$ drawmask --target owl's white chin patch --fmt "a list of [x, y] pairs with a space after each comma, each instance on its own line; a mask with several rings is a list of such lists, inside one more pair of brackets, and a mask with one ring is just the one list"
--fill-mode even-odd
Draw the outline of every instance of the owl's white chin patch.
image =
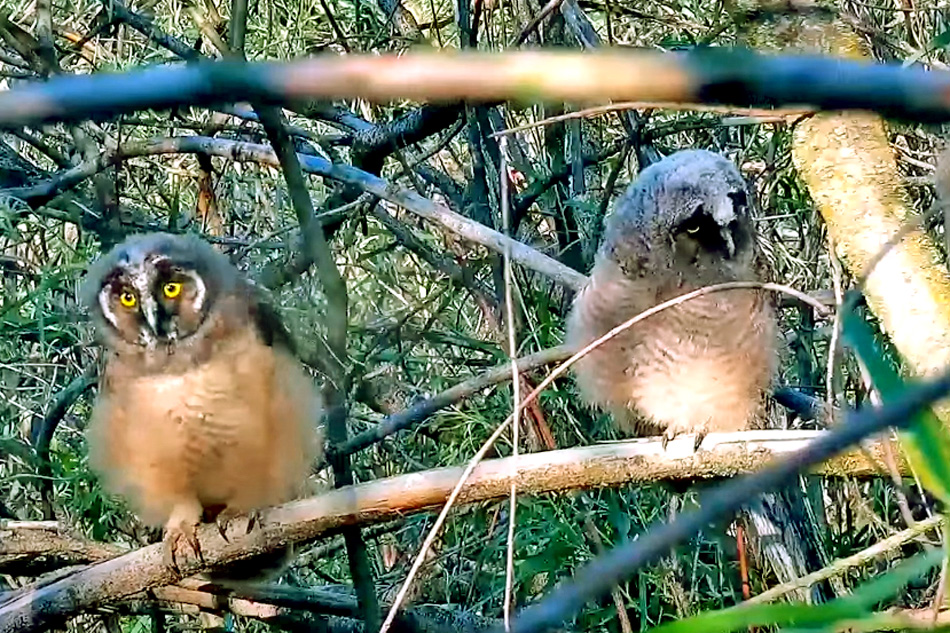
[[154, 350], [157, 346], [157, 338], [149, 332], [147, 330], [143, 330], [140, 334], [139, 339], [140, 344], [150, 350]]

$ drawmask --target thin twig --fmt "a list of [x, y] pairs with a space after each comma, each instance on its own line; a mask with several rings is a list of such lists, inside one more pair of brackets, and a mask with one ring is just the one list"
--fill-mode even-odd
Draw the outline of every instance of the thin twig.
[[831, 337], [828, 349], [828, 356], [826, 368], [826, 402], [831, 411], [836, 406], [835, 389], [835, 377], [836, 359], [839, 354], [839, 342], [841, 326], [841, 311], [843, 303], [843, 288], [842, 283], [843, 271], [839, 260], [836, 254], [834, 241], [829, 233], [828, 240], [828, 249], [831, 266], [836, 309], [834, 314]]
[[[516, 358], [517, 354], [517, 339], [515, 328], [514, 300], [512, 291], [513, 275], [510, 252], [510, 248], [506, 248], [503, 254], [506, 320], [512, 378], [512, 456], [516, 457], [519, 452], [519, 430], [521, 418], [521, 382]], [[517, 504], [516, 481], [512, 479], [509, 503], [509, 515], [506, 554], [506, 572], [503, 616], [506, 630], [509, 630], [514, 590], [514, 548]], [[507, 151], [507, 138], [503, 137], [500, 141], [500, 160], [499, 173], [503, 227], [506, 234], [510, 237], [511, 228], [508, 192]]]
[[625, 101], [578, 110], [555, 116], [547, 117], [543, 119], [492, 133], [491, 137], [499, 137], [522, 132], [554, 123], [579, 118], [588, 118], [619, 111], [638, 110], [642, 109], [649, 110], [691, 111], [750, 117], [756, 119], [771, 119], [803, 116], [814, 113], [814, 110], [787, 108], [766, 109], [762, 108], [747, 108], [709, 105], [697, 103], [686, 103]]
[[790, 582], [772, 588], [747, 600], [744, 604], [749, 605], [770, 602], [795, 591], [807, 588], [821, 582], [844, 574], [854, 568], [865, 564], [884, 554], [897, 549], [945, 523], [947, 518], [943, 515], [937, 515], [919, 522], [900, 532], [892, 535], [855, 554], [836, 561], [827, 567]]

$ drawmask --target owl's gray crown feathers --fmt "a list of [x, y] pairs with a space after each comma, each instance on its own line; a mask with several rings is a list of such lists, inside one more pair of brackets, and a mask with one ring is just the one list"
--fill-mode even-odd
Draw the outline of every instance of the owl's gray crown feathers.
[[89, 309], [96, 309], [98, 295], [103, 286], [115, 271], [144, 264], [147, 258], [158, 255], [199, 272], [206, 279], [215, 281], [217, 288], [224, 291], [234, 289], [240, 281], [238, 273], [226, 256], [213, 248], [209, 243], [194, 235], [154, 232], [131, 235], [96, 260], [89, 268], [80, 290], [81, 302]]

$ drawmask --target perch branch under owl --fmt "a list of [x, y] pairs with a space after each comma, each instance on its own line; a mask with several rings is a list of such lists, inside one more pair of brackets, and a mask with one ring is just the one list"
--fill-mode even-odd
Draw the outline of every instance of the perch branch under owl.
[[[485, 461], [475, 469], [459, 500], [466, 503], [505, 498], [513, 478], [522, 494], [538, 494], [598, 486], [612, 486], [648, 481], [726, 477], [755, 470], [771, 457], [792, 454], [827, 432], [756, 431], [737, 434], [708, 434], [700, 452], [692, 451], [693, 438], [687, 434], [670, 441], [665, 451], [659, 438], [645, 438]], [[194, 574], [208, 568], [276, 550], [284, 543], [309, 541], [348, 525], [375, 523], [440, 506], [456, 483], [463, 468], [443, 468], [372, 481], [273, 508], [263, 514], [263, 526], [246, 536], [238, 523], [228, 532], [229, 542], [224, 541], [213, 524], [198, 528], [205, 563], [188, 554], [180, 562], [183, 574]], [[55, 582], [0, 603], [0, 633], [42, 631], [51, 622], [147, 589], [175, 582], [176, 576], [163, 565], [160, 543], [94, 565]], [[847, 452], [816, 467], [812, 472], [829, 476], [870, 477], [887, 473], [881, 443], [868, 443], [865, 449]]]

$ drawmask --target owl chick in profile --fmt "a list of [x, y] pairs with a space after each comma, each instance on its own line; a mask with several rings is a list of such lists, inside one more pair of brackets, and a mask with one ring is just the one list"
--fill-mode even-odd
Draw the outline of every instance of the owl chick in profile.
[[[611, 412], [621, 430], [637, 436], [663, 432], [664, 442], [680, 433], [697, 433], [697, 447], [706, 433], [748, 430], [762, 410], [765, 394], [770, 385], [777, 355], [775, 314], [771, 299], [765, 291], [741, 289], [710, 293], [662, 311], [634, 325], [578, 361], [573, 368], [582, 393], [586, 400]], [[756, 243], [747, 185], [734, 165], [722, 156], [705, 150], [680, 151], [646, 168], [623, 195], [606, 222], [606, 229], [588, 285], [579, 293], [567, 322], [568, 343], [579, 349], [644, 310], [692, 290], [722, 282], [759, 280], [762, 266]]]
[[322, 449], [322, 432], [318, 430], [321, 402], [315, 385], [292, 354], [290, 338], [256, 288], [220, 253], [198, 237], [156, 233], [131, 236], [97, 261], [89, 270], [82, 295], [105, 349], [105, 366], [89, 430], [90, 462], [108, 490], [126, 497], [145, 524], [164, 525], [164, 562], [176, 570], [175, 549], [183, 539], [200, 555], [195, 529], [204, 520], [217, 521], [222, 532], [232, 517], [296, 498], [304, 489], [311, 464]]

